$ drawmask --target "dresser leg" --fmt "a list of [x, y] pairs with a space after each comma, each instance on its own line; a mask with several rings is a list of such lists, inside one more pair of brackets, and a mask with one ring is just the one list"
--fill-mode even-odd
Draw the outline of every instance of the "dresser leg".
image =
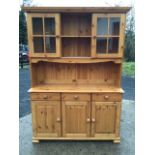
[[35, 143], [39, 143], [39, 140], [35, 139], [32, 139], [32, 142]]
[[113, 143], [118, 144], [120, 143], [120, 139], [117, 139], [113, 140]]

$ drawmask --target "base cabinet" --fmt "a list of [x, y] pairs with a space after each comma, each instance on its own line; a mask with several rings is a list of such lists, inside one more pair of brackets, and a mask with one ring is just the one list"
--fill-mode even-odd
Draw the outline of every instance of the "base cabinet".
[[104, 101], [100, 101], [101, 100], [99, 97], [99, 101], [92, 101], [90, 95], [86, 94], [80, 95], [64, 94], [59, 101], [55, 101], [49, 100], [42, 98], [41, 101], [35, 101], [37, 100], [31, 102], [32, 111], [33, 125], [33, 138], [38, 140], [43, 139], [81, 139], [86, 140], [84, 139], [108, 140], [112, 140], [119, 141], [119, 133], [121, 105], [121, 102], [112, 101], [108, 102]]

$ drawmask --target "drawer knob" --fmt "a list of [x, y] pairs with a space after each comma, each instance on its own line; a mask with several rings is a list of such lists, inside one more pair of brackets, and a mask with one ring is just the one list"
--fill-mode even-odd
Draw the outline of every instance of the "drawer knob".
[[92, 122], [94, 123], [95, 122], [95, 118], [92, 118]]
[[57, 122], [61, 122], [60, 118], [57, 118]]
[[89, 123], [90, 122], [90, 118], [87, 118], [86, 121], [87, 122]]
[[74, 96], [74, 99], [78, 99], [79, 97], [78, 96]]
[[49, 96], [45, 95], [44, 94], [43, 99], [47, 99], [48, 97]]
[[110, 96], [106, 95], [104, 97], [106, 100], [110, 98], [108, 97]]

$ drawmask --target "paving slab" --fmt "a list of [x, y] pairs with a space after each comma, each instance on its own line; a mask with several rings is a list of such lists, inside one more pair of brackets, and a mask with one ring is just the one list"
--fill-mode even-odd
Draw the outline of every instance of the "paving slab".
[[135, 106], [134, 101], [127, 100], [123, 100], [122, 112], [121, 123], [121, 143], [119, 144], [115, 144], [111, 141], [42, 141], [39, 143], [32, 143], [32, 131], [31, 114], [25, 116], [20, 119], [19, 122], [20, 127], [19, 132], [20, 130], [19, 136], [20, 134], [19, 141], [19, 154], [22, 155], [134, 155], [135, 153]]

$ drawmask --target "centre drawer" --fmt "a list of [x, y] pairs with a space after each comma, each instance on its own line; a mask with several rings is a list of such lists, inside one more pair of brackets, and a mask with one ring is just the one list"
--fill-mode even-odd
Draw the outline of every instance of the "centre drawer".
[[112, 102], [115, 101], [121, 101], [122, 99], [122, 94], [118, 93], [93, 93], [92, 98], [93, 101], [106, 101], [104, 102], [108, 101], [106, 102], [110, 101]]
[[31, 93], [30, 96], [31, 96], [31, 100], [52, 100], [59, 101], [60, 99], [60, 94], [58, 93]]
[[63, 93], [62, 96], [62, 100], [67, 101], [90, 101], [90, 94], [86, 93], [82, 94], [83, 93]]

